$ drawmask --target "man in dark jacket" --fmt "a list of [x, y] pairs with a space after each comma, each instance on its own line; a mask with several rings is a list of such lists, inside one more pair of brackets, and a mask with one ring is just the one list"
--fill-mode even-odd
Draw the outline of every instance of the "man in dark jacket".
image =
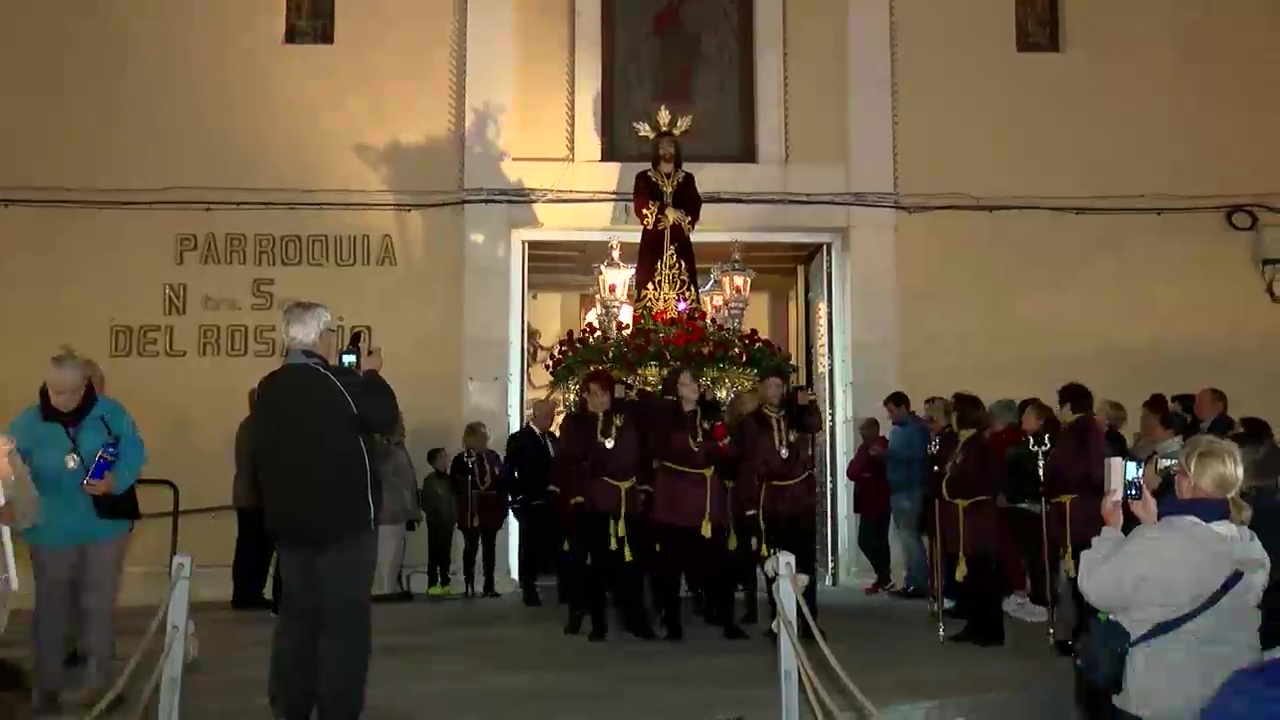
[[321, 304], [298, 302], [284, 310], [283, 331], [287, 352], [284, 363], [259, 383], [253, 415], [253, 461], [257, 472], [259, 496], [269, 534], [275, 539], [283, 583], [288, 588], [275, 629], [270, 666], [269, 699], [278, 720], [303, 720], [317, 710], [320, 717], [338, 720], [357, 720], [362, 713], [371, 642], [370, 594], [377, 554], [376, 526], [382, 489], [369, 450], [372, 435], [390, 435], [400, 415], [394, 392], [380, 376], [381, 352], [374, 348], [363, 360], [363, 371], [331, 366], [337, 344], [330, 311]]
[[1194, 408], [1195, 424], [1189, 430], [1188, 437], [1197, 434], [1210, 434], [1221, 438], [1225, 438], [1235, 431], [1236, 421], [1228, 414], [1229, 406], [1228, 398], [1225, 392], [1217, 388], [1203, 388], [1196, 396]]
[[509, 501], [519, 525], [519, 577], [524, 605], [534, 607], [542, 604], [535, 584], [541, 572], [559, 566], [551, 561], [557, 555], [563, 539], [558, 527], [556, 509], [550, 501], [551, 469], [556, 438], [550, 429], [555, 413], [555, 403], [545, 399], [534, 402], [528, 424], [508, 437], [503, 472], [503, 485], [509, 494]]
[[259, 610], [279, 607], [265, 599], [264, 592], [273, 554], [275, 550], [268, 534], [257, 494], [257, 486], [252, 453], [251, 423], [256, 390], [252, 388], [249, 393], [249, 412], [237, 428], [234, 445], [235, 467], [232, 496], [237, 518], [237, 531], [232, 570], [233, 585], [232, 606], [234, 610]]

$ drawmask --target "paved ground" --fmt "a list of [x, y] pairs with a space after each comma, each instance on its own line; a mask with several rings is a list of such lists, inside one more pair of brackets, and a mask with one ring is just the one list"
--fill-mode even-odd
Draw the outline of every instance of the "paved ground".
[[[700, 623], [691, 623], [685, 644], [645, 643], [616, 636], [601, 645], [561, 635], [562, 615], [557, 608], [525, 609], [513, 595], [494, 600], [447, 600], [376, 606], [374, 659], [367, 717], [371, 720], [406, 720], [411, 718], [569, 720], [771, 720], [779, 717], [776, 648], [761, 638], [729, 644]], [[939, 645], [923, 605], [834, 590], [823, 594], [822, 620], [840, 662], [886, 718], [897, 720], [1012, 718], [1072, 719], [1067, 661], [1052, 656], [1038, 627], [1010, 621], [1010, 643], [1001, 650]], [[217, 606], [195, 606], [201, 657], [185, 679], [182, 720], [270, 719], [263, 697], [272, 619], [266, 615], [234, 614]], [[122, 620], [122, 657], [132, 652], [148, 621], [144, 611], [126, 611]], [[15, 616], [0, 648], [3, 655], [25, 657], [26, 616]], [[834, 693], [840, 688], [833, 677], [826, 683]], [[853, 701], [838, 693], [848, 709]]]

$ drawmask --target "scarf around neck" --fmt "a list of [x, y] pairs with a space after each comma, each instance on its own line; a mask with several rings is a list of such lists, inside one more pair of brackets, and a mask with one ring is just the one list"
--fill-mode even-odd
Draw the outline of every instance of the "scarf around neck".
[[46, 422], [52, 422], [66, 428], [74, 428], [79, 426], [89, 415], [96, 405], [98, 398], [96, 391], [91, 383], [86, 383], [85, 391], [77, 406], [69, 411], [60, 410], [52, 404], [48, 390], [47, 385], [41, 384], [39, 391], [39, 406], [42, 419]]
[[1231, 516], [1230, 503], [1224, 499], [1212, 499], [1202, 498], [1182, 499], [1171, 494], [1158, 503], [1158, 514], [1160, 518], [1172, 516], [1187, 516], [1196, 518], [1207, 524], [1229, 520]]

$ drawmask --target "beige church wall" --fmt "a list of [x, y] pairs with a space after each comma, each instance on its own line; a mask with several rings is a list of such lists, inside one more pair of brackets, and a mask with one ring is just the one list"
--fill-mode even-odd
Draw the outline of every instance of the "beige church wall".
[[[976, 196], [1206, 195], [1275, 191], [1280, 179], [1270, 158], [1280, 157], [1280, 141], [1270, 129], [1280, 112], [1280, 84], [1260, 82], [1280, 63], [1280, 49], [1268, 32], [1280, 8], [1267, 0], [1110, 3], [1096, 0], [1063, 4], [1063, 54], [1015, 54], [1011, 3], [995, 0], [958, 4], [899, 0], [896, 7], [899, 189], [907, 193], [963, 193]], [[994, 214], [946, 213], [898, 216], [896, 245], [901, 385], [916, 396], [970, 389], [987, 397], [1051, 396], [1062, 382], [1078, 379], [1135, 410], [1149, 392], [1184, 392], [1215, 384], [1230, 394], [1233, 414], [1280, 417], [1280, 392], [1273, 381], [1280, 308], [1269, 302], [1251, 258], [1252, 235], [1229, 231], [1220, 215], [1092, 217], [1022, 212]]]
[[[787, 162], [796, 165], [843, 165], [845, 160], [847, 131], [846, 104], [842, 102], [846, 86], [846, 43], [848, 35], [848, 3], [828, 0], [787, 0], [784, 6], [785, 16], [786, 110]], [[827, 190], [834, 191], [837, 186], [833, 185]]]
[[512, 104], [502, 121], [504, 148], [511, 158], [519, 160], [566, 160], [572, 156], [572, 138], [571, 134], [573, 82], [573, 0], [512, 0], [514, 55]]
[[[5, 189], [0, 196], [90, 196], [95, 199], [228, 200], [299, 202], [423, 201], [427, 192], [459, 188], [461, 155], [451, 90], [453, 3], [377, 0], [339, 5], [335, 46], [282, 46], [284, 4], [234, 0], [205, 8], [132, 3], [132, 7], [95, 7], [69, 15], [53, 6], [0, 0], [0, 65], [17, 69], [1, 88], [0, 187], [99, 188], [101, 193]], [[279, 299], [303, 297], [328, 302], [345, 323], [367, 324], [386, 352], [388, 377], [398, 391], [409, 429], [409, 445], [421, 475], [430, 446], [458, 447], [462, 404], [459, 299], [463, 273], [462, 210], [445, 208], [406, 213], [367, 211], [102, 211], [0, 208], [6, 277], [0, 296], [11, 310], [0, 323], [7, 337], [10, 383], [0, 390], [0, 417], [8, 418], [34, 399], [43, 364], [58, 344], [69, 343], [103, 362], [111, 391], [135, 414], [152, 456], [145, 475], [178, 481], [187, 507], [230, 503], [233, 433], [245, 410], [247, 390], [275, 361], [254, 356], [253, 327], [278, 324]], [[375, 251], [384, 234], [394, 238], [396, 267], [251, 267], [253, 235], [370, 235]], [[203, 569], [229, 566], [235, 533], [233, 513], [184, 516], [181, 545]], [[175, 267], [173, 245], [179, 233], [247, 234], [250, 266], [199, 266], [197, 253]], [[183, 358], [111, 357], [109, 325], [171, 325]], [[249, 357], [199, 357], [199, 325], [250, 325]], [[134, 570], [164, 566], [168, 528], [164, 520], [148, 520], [136, 530], [128, 565]], [[163, 285], [187, 282], [189, 311], [185, 317], [163, 316]], [[271, 310], [249, 311], [255, 278], [275, 279], [276, 302]], [[204, 310], [204, 296], [239, 303], [240, 310]], [[147, 491], [147, 510], [165, 508], [164, 494]], [[203, 582], [196, 592], [215, 597], [224, 590]], [[129, 188], [180, 187], [186, 190], [117, 192]], [[359, 192], [299, 192], [303, 187]]]

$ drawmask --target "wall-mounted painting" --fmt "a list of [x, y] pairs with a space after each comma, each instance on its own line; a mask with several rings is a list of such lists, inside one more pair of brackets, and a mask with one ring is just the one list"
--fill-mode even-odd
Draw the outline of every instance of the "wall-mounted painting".
[[603, 0], [601, 131], [604, 161], [618, 162], [647, 162], [650, 158], [650, 141], [636, 136], [632, 122], [652, 119], [660, 106], [665, 104], [675, 116], [693, 115], [693, 127], [680, 138], [685, 162], [755, 163], [756, 159], [755, 104], [754, 11], [752, 0]]
[[1015, 0], [1016, 48], [1018, 52], [1029, 53], [1060, 53], [1060, 24], [1058, 0]]
[[293, 45], [332, 45], [334, 41], [335, 9], [335, 0], [285, 0], [285, 23], [284, 44]]

